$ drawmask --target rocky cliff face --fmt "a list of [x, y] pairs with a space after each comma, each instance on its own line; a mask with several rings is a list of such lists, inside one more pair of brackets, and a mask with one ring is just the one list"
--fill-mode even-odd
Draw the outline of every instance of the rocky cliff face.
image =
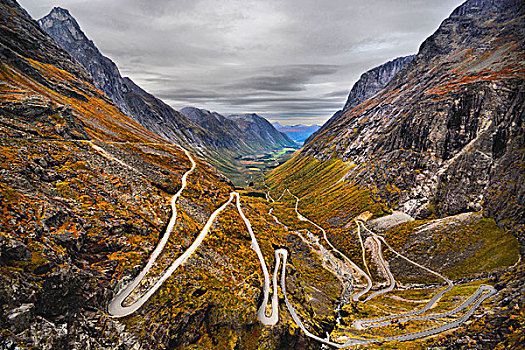
[[400, 57], [374, 68], [362, 74], [357, 82], [353, 86], [350, 92], [347, 100], [342, 111], [347, 111], [367, 100], [383, 89], [399, 71], [412, 61], [415, 55], [408, 55], [410, 56]]
[[123, 81], [117, 66], [109, 59], [101, 54], [92, 41], [87, 38], [76, 21], [70, 14], [68, 10], [57, 7], [55, 7], [49, 14], [38, 21], [41, 27], [53, 38], [57, 41], [62, 48], [74, 57], [76, 61], [86, 68], [93, 78], [94, 85], [101, 90], [114, 101], [117, 106], [127, 115], [131, 117], [131, 113], [123, 96], [128, 90]]
[[[432, 268], [458, 283], [487, 277], [499, 292], [486, 305], [486, 310], [453, 332], [410, 344], [386, 344], [377, 348], [408, 347], [434, 349], [483, 349], [524, 348], [524, 340], [522, 336], [525, 320], [521, 313], [525, 300], [517, 286], [524, 285], [523, 260], [525, 256], [524, 215], [524, 99], [524, 7], [522, 1], [470, 1], [458, 7], [433, 35], [424, 42], [415, 58], [395, 75], [385, 88], [367, 100], [345, 111], [340, 111], [314, 136], [296, 156], [269, 174], [265, 182], [276, 194], [288, 189], [300, 198], [304, 215], [325, 228], [326, 235], [338, 249], [366, 265], [368, 251], [360, 250], [353, 219], [365, 213], [377, 218], [367, 222], [388, 244], [418, 263]], [[406, 262], [393, 254], [386, 257], [396, 279], [396, 289], [414, 275], [412, 282], [425, 279], [421, 273], [410, 269]], [[352, 318], [361, 310], [358, 306], [348, 310]], [[489, 265], [503, 256], [498, 266]]]
[[353, 163], [353, 168], [345, 177], [346, 181], [373, 189], [377, 198], [416, 217], [426, 217], [430, 215], [446, 216], [468, 211], [484, 210], [487, 214], [496, 217], [500, 224], [513, 223], [515, 228], [522, 231], [525, 218], [523, 202], [525, 185], [523, 173], [524, 157], [524, 71], [523, 58], [524, 40], [523, 3], [514, 0], [496, 1], [470, 0], [458, 8], [442, 24], [437, 31], [422, 44], [416, 57], [388, 83], [383, 90], [363, 103], [343, 111], [306, 146], [303, 153], [321, 160], [336, 158]]

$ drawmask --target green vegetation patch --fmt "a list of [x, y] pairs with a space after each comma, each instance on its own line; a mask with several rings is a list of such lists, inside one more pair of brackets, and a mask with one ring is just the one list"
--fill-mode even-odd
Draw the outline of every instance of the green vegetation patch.
[[[510, 266], [517, 262], [519, 257], [518, 240], [509, 232], [499, 228], [493, 218], [483, 218], [480, 220], [470, 224], [457, 232], [464, 238], [464, 244], [474, 245], [478, 242], [483, 242], [483, 245], [476, 252], [473, 256], [467, 258], [461, 265], [456, 268], [451, 268], [443, 271], [452, 278], [458, 278], [488, 271], [507, 266]], [[444, 243], [448, 242], [445, 238]]]
[[[421, 220], [403, 223], [385, 232], [385, 239], [393, 248], [425, 266], [440, 272], [452, 279], [464, 278], [503, 267], [513, 265], [518, 259], [519, 253], [517, 240], [511, 233], [499, 228], [493, 218], [485, 218], [480, 214], [471, 214], [467, 220], [458, 220], [454, 218], [445, 219], [442, 224], [438, 224], [432, 229], [418, 231], [418, 228], [427, 223], [431, 224], [430, 220]], [[415, 282], [409, 272], [399, 278], [406, 282]], [[396, 256], [387, 249], [383, 249], [386, 259], [391, 259]], [[424, 277], [420, 282], [428, 282]], [[422, 269], [420, 275], [424, 275]]]

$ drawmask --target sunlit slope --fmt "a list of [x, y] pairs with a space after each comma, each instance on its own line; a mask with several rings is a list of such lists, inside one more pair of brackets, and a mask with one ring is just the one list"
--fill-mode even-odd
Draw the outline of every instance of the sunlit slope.
[[[337, 159], [322, 161], [299, 153], [292, 159], [269, 174], [266, 181], [272, 197], [276, 198], [287, 188], [301, 199], [300, 210], [327, 229], [336, 246], [360, 260], [357, 254], [358, 244], [354, 231], [355, 225], [353, 219], [365, 211], [371, 212], [374, 218], [390, 214], [392, 210], [387, 203], [382, 203], [373, 199], [373, 190], [343, 180], [346, 174], [352, 171], [354, 167]], [[437, 225], [430, 235], [432, 242], [443, 242], [434, 247], [435, 251], [430, 257], [431, 266], [434, 262], [432, 255], [436, 253], [436, 267], [439, 271], [447, 267], [437, 255], [445, 256], [449, 253], [453, 255], [474, 249], [479, 260], [485, 259], [491, 263], [483, 263], [471, 259], [459, 259], [463, 262], [453, 268], [463, 272], [460, 277], [468, 277], [468, 272], [477, 272], [488, 271], [495, 267], [512, 265], [518, 258], [517, 240], [511, 233], [495, 226], [494, 220], [477, 215], [465, 215], [458, 218], [452, 217], [444, 222], [450, 222], [450, 225]], [[430, 253], [429, 249], [419, 245], [429, 244], [427, 238], [421, 243], [415, 237], [411, 239], [412, 243], [407, 243], [409, 238], [414, 235], [417, 227], [432, 222], [431, 218], [403, 224], [385, 233], [394, 246], [414, 256], [423, 251]], [[473, 263], [482, 263], [479, 266], [472, 266]], [[502, 249], [494, 249], [498, 244]], [[293, 216], [292, 211], [287, 216]]]
[[[387, 206], [374, 201], [369, 190], [362, 187], [354, 186], [345, 183], [344, 178], [354, 168], [350, 162], [344, 162], [336, 158], [325, 161], [321, 161], [299, 152], [290, 160], [270, 173], [265, 182], [271, 189], [272, 196], [277, 196], [286, 188], [296, 195], [302, 198], [301, 204], [305, 213], [311, 214], [325, 222], [329, 219], [339, 218], [338, 223], [334, 222], [332, 226], [339, 226], [348, 223], [361, 212], [370, 211], [376, 216], [385, 215], [388, 211]], [[329, 203], [329, 207], [324, 206]]]

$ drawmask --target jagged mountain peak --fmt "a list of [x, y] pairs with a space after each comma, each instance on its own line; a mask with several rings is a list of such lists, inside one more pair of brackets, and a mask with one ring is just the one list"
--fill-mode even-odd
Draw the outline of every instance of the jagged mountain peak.
[[344, 112], [358, 105], [374, 95], [384, 88], [392, 79], [396, 74], [414, 59], [415, 55], [411, 55], [407, 56], [399, 57], [373, 68], [362, 74], [357, 82], [353, 86], [343, 109]]
[[49, 31], [54, 27], [58, 27], [62, 30], [61, 34], [65, 40], [72, 42], [77, 41], [82, 41], [89, 42], [94, 48], [94, 45], [87, 37], [74, 17], [70, 14], [69, 10], [64, 8], [58, 7], [54, 7], [49, 14], [38, 21], [40, 25], [44, 30]]
[[109, 97], [110, 97], [120, 110], [128, 116], [133, 117], [133, 114], [125, 100], [124, 94], [130, 90], [123, 80], [115, 63], [103, 55], [90, 39], [85, 34], [76, 20], [66, 8], [54, 7], [50, 13], [38, 21], [39, 25], [66, 51], [78, 62], [87, 69], [93, 78], [96, 87], [103, 91]]
[[70, 20], [75, 23], [77, 23], [75, 19], [70, 13], [68, 9], [57, 6], [55, 7], [53, 7], [53, 8], [48, 15], [60, 20]]
[[345, 104], [342, 110], [337, 111], [329, 120], [305, 140], [305, 144], [310, 142], [315, 137], [325, 131], [332, 125], [338, 122], [339, 118], [346, 112], [361, 104], [385, 88], [396, 75], [406, 66], [413, 61], [416, 55], [410, 55], [408, 56], [398, 57], [383, 64], [375, 67], [362, 74], [358, 80], [352, 87]]

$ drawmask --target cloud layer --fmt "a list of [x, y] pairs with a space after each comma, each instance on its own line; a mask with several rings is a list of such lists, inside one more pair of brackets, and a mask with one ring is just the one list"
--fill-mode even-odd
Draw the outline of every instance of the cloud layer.
[[124, 76], [128, 76], [146, 90], [161, 98], [176, 109], [189, 105], [217, 111], [223, 114], [253, 112], [284, 124], [307, 123], [322, 123], [343, 106], [351, 86], [364, 71], [396, 57], [416, 53], [421, 42], [428, 37], [462, 0], [329, 0], [321, 2], [317, 0], [110, 0], [19, 0], [22, 6], [36, 19], [47, 14], [54, 5], [69, 9], [88, 37], [92, 39], [102, 52], [115, 61]]

